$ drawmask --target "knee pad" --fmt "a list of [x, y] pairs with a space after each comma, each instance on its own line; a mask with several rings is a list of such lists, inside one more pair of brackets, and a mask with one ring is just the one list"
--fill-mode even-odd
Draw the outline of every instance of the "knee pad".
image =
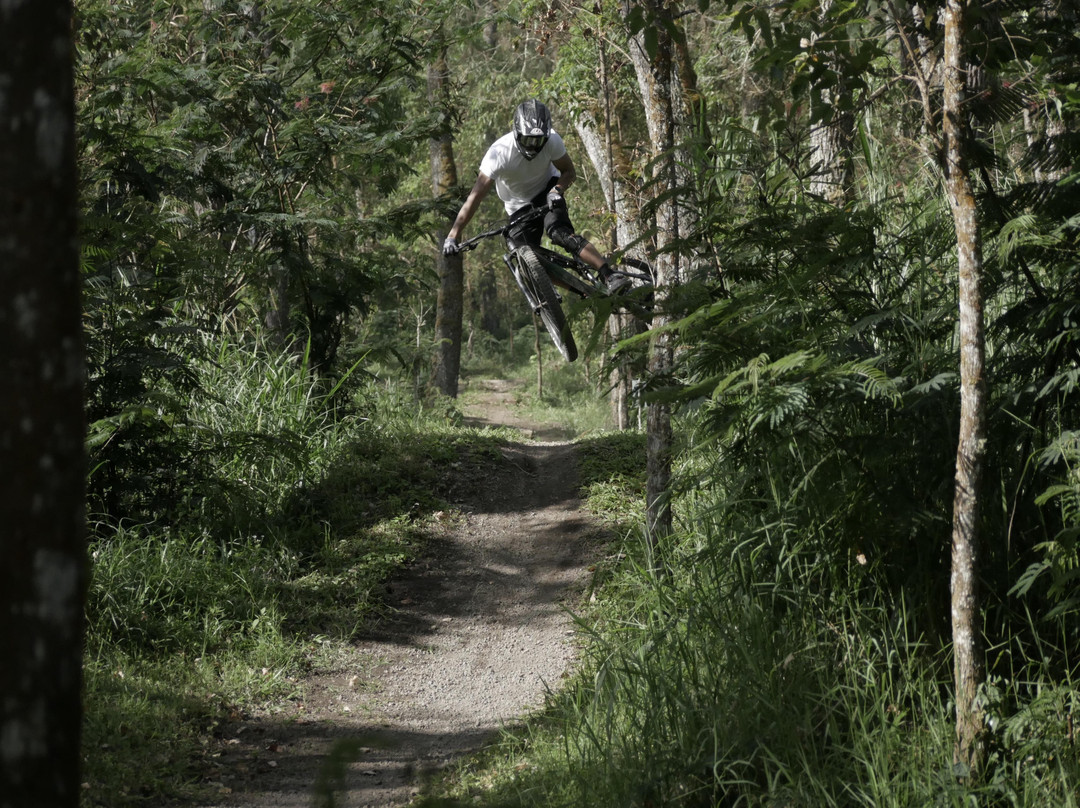
[[563, 227], [556, 227], [548, 230], [548, 235], [552, 242], [566, 250], [576, 258], [588, 243], [587, 239], [567, 228]]

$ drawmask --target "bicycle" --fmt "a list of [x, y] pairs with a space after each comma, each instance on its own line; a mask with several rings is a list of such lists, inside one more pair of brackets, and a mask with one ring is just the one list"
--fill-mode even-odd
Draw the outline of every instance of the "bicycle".
[[502, 256], [535, 315], [539, 316], [553, 342], [567, 362], [575, 361], [579, 352], [562, 307], [563, 299], [555, 287], [570, 290], [582, 298], [598, 297], [611, 298], [621, 307], [644, 320], [650, 318], [646, 302], [655, 280], [652, 271], [646, 262], [623, 256], [619, 271], [630, 279], [632, 288], [626, 294], [610, 295], [595, 269], [576, 258], [564, 255], [539, 245], [514, 242], [509, 233], [548, 213], [548, 206], [534, 206], [528, 213], [460, 243], [459, 252], [473, 250], [483, 239], [502, 235], [509, 251]]

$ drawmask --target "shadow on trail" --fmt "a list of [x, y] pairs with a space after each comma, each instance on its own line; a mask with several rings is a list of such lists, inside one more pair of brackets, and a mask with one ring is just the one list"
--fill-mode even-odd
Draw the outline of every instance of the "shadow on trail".
[[501, 727], [492, 725], [452, 731], [419, 731], [326, 720], [301, 722], [266, 718], [246, 721], [236, 738], [226, 735], [212, 775], [207, 779], [207, 787], [218, 789], [223, 796], [241, 792], [249, 804], [295, 808], [338, 805], [383, 806], [400, 792], [403, 783], [413, 783], [412, 791], [417, 793], [426, 781], [457, 757], [447, 750], [478, 749], [491, 740]]
[[356, 639], [418, 646], [444, 629], [449, 621], [480, 612], [491, 626], [510, 625], [559, 607], [571, 575], [585, 565], [596, 545], [597, 528], [581, 513], [572, 445], [508, 444], [502, 447], [500, 461], [488, 469], [488, 479], [462, 504], [464, 525], [430, 541], [427, 556], [391, 580], [384, 602], [388, 613], [361, 632]]
[[487, 428], [491, 429], [504, 428], [515, 429], [522, 433], [525, 437], [540, 441], [569, 441], [576, 437], [577, 432], [569, 428], [552, 425], [541, 425], [523, 426], [505, 423], [505, 420], [493, 420], [477, 416], [465, 416], [462, 422], [467, 426], [479, 429]]
[[[349, 539], [333, 544], [361, 557], [387, 555], [370, 524], [387, 510], [402, 514], [421, 554], [410, 566], [380, 579], [327, 575], [318, 590], [288, 593], [313, 599], [304, 608], [322, 616], [341, 608], [325, 636], [348, 641], [348, 652], [305, 683], [303, 700], [298, 699], [282, 714], [249, 719], [221, 737], [220, 785], [225, 803], [248, 808], [300, 808], [304, 806], [404, 806], [430, 774], [483, 747], [500, 730], [541, 706], [547, 688], [556, 686], [573, 659], [572, 626], [565, 609], [581, 598], [590, 566], [608, 537], [584, 512], [579, 496], [578, 445], [507, 440], [497, 433], [478, 433], [448, 444], [431, 437], [396, 447], [380, 444], [377, 457], [358, 448], [312, 499], [310, 517]], [[379, 617], [361, 614], [373, 599], [381, 602]], [[533, 428], [492, 414], [500, 426]]]

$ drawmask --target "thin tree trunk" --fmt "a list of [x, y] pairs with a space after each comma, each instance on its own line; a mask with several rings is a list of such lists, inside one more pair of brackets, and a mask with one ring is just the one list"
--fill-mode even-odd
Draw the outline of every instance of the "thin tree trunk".
[[[576, 130], [595, 169], [614, 219], [612, 240], [614, 247], [634, 245], [627, 250], [627, 254], [640, 258], [644, 257], [640, 245], [639, 212], [633, 202], [631, 190], [616, 174], [616, 148], [605, 125], [605, 137], [601, 136], [594, 116], [586, 110], [575, 117]], [[629, 405], [634, 379], [634, 371], [627, 361], [619, 358], [611, 367], [610, 379], [612, 391], [610, 397], [613, 417], [619, 429], [627, 429], [629, 425]], [[640, 332], [642, 324], [631, 315], [620, 312], [610, 315], [608, 323], [609, 336], [613, 342]]]
[[538, 316], [534, 315], [534, 349], [536, 357], [537, 367], [537, 396], [541, 401], [543, 397], [543, 364], [542, 355], [541, 322]]
[[634, 201], [634, 190], [620, 178], [615, 164], [627, 161], [621, 156], [618, 144], [612, 144], [609, 151], [605, 136], [592, 113], [584, 110], [574, 117], [575, 129], [596, 172], [609, 207], [614, 217], [615, 228], [614, 235], [615, 246], [629, 248], [628, 254], [641, 258], [643, 255], [640, 246], [631, 246], [639, 243], [642, 236], [639, 221], [639, 212]]
[[937, 134], [934, 115], [936, 108], [934, 98], [934, 89], [941, 86], [943, 81], [941, 60], [928, 30], [928, 21], [920, 3], [907, 3], [901, 7], [895, 0], [887, 0], [891, 24], [899, 39], [902, 68], [918, 95], [923, 113], [921, 124], [922, 136], [931, 141], [937, 141]]
[[[629, 44], [640, 88], [653, 151], [654, 192], [659, 201], [656, 207], [656, 249], [655, 266], [657, 277], [653, 323], [654, 335], [650, 346], [649, 373], [652, 378], [661, 380], [671, 375], [674, 365], [674, 338], [664, 327], [673, 320], [670, 306], [674, 291], [681, 281], [679, 250], [681, 232], [680, 211], [677, 197], [679, 189], [687, 186], [680, 176], [679, 164], [688, 171], [688, 161], [677, 159], [676, 151], [678, 118], [676, 96], [680, 86], [675, 64], [673, 40], [669, 33], [677, 24], [663, 0], [643, 0], [646, 16], [658, 28], [655, 53], [649, 55], [640, 34]], [[672, 529], [671, 495], [672, 439], [671, 410], [667, 403], [654, 401], [649, 404], [646, 429], [647, 441], [646, 524], [650, 543], [654, 548]]]
[[503, 337], [505, 333], [500, 316], [498, 294], [498, 283], [493, 263], [486, 262], [480, 270], [477, 284], [479, 303], [479, 315], [480, 327], [487, 333], [497, 338]]
[[[646, 16], [656, 28], [658, 44], [656, 55], [649, 56], [644, 32], [639, 33], [629, 42], [629, 52], [636, 75], [655, 160], [671, 158], [667, 168], [654, 167], [654, 176], [670, 174], [673, 178], [666, 192], [672, 193], [678, 190], [684, 193], [693, 188], [695, 180], [693, 162], [682, 146], [692, 135], [689, 125], [694, 119], [695, 101], [699, 96], [694, 85], [696, 77], [685, 72], [690, 62], [678, 23], [667, 4], [661, 0], [642, 0], [638, 4], [645, 8]], [[675, 224], [672, 239], [689, 239], [696, 225], [697, 213], [693, 205], [673, 205], [668, 214], [669, 224]], [[665, 152], [656, 150], [659, 143], [667, 143]], [[655, 196], [663, 195], [665, 191], [657, 187]], [[670, 118], [665, 117], [665, 110], [670, 111]], [[673, 39], [672, 32], [679, 36], [679, 40]]]
[[978, 594], [980, 494], [986, 443], [986, 418], [985, 343], [981, 281], [983, 269], [981, 238], [972, 183], [965, 153], [970, 131], [964, 116], [965, 80], [963, 44], [966, 0], [948, 0], [945, 13], [945, 78], [943, 103], [944, 169], [957, 240], [959, 296], [961, 403], [960, 428], [957, 452], [951, 554], [951, 582], [956, 718], [955, 760], [976, 775], [982, 762], [984, 717], [975, 697], [983, 676]]
[[0, 805], [77, 807], [80, 801], [81, 686], [85, 560], [83, 374], [78, 253], [72, 52], [72, 5], [64, 0], [37, 0], [33, 2], [0, 3], [0, 283], [0, 349], [4, 354], [4, 386], [0, 401], [0, 468], [5, 473], [0, 498], [3, 561], [0, 567], [0, 729]]
[[[464, 289], [463, 261], [461, 255], [443, 256], [441, 246], [452, 221], [452, 216], [436, 235], [437, 252], [437, 268], [440, 280], [435, 325], [436, 351], [434, 373], [435, 386], [446, 396], [457, 397], [460, 368]], [[448, 192], [458, 181], [453, 151], [450, 114], [449, 71], [444, 48], [428, 70], [428, 92], [430, 105], [443, 111], [444, 120], [441, 133], [431, 141], [432, 192], [437, 198]]]
[[[851, 180], [852, 168], [850, 154], [854, 133], [854, 118], [846, 97], [851, 94], [842, 77], [834, 86], [821, 90], [819, 106], [811, 99], [810, 107], [811, 117], [809, 138], [810, 142], [810, 192], [835, 205], [842, 205], [848, 196]], [[823, 30], [828, 30], [828, 13], [833, 4], [833, 0], [824, 0], [819, 11], [819, 19]], [[820, 39], [820, 33], [810, 38], [810, 48], [814, 47]], [[835, 65], [833, 52], [826, 47], [826, 58]], [[842, 71], [836, 71], [839, 77]]]
[[292, 326], [291, 293], [291, 270], [284, 262], [279, 262], [270, 271], [273, 281], [271, 292], [269, 309], [264, 318], [264, 322], [269, 332], [282, 350], [292, 351], [297, 349]]

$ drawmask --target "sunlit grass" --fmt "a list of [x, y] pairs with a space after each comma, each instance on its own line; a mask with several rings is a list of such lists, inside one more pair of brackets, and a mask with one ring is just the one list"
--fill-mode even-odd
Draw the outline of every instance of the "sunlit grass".
[[[698, 526], [673, 537], [658, 549], [662, 572], [644, 561], [651, 556], [642, 537], [631, 527], [598, 569], [597, 597], [581, 616], [585, 647], [579, 669], [563, 690], [551, 695], [545, 710], [506, 732], [497, 745], [433, 783], [421, 805], [506, 807], [743, 806], [834, 806], [872, 808], [1075, 805], [1080, 770], [1065, 731], [1071, 703], [1061, 686], [999, 683], [994, 703], [1002, 712], [988, 778], [974, 783], [952, 767], [954, 725], [948, 657], [914, 634], [902, 603], [888, 604], [799, 587], [814, 576], [815, 557], [794, 544], [780, 561], [791, 577], [751, 578], [731, 560], [748, 547], [706, 508], [708, 497], [684, 499], [681, 521]], [[632, 507], [615, 505], [640, 477], [641, 447], [628, 435], [612, 443], [598, 439], [584, 465], [593, 503], [614, 523], [631, 524]]]
[[515, 342], [516, 347], [527, 343], [529, 350], [484, 357], [465, 363], [460, 401], [463, 409], [482, 395], [484, 379], [500, 379], [513, 384], [513, 407], [517, 417], [543, 428], [557, 429], [570, 438], [600, 433], [611, 428], [613, 420], [609, 402], [606, 376], [602, 375], [602, 362], [597, 358], [582, 358], [573, 363], [564, 362], [551, 345], [542, 347], [542, 373], [538, 372], [537, 361], [531, 342], [525, 340], [526, 330]]
[[85, 723], [85, 805], [153, 804], [203, 793], [207, 742], [217, 722], [294, 697], [304, 676], [348, 643], [381, 604], [386, 577], [423, 551], [432, 514], [446, 506], [441, 495], [453, 463], [488, 450], [495, 439], [456, 426], [453, 412], [421, 409], [395, 386], [372, 379], [352, 387], [353, 400], [343, 405], [294, 357], [271, 355], [259, 345], [242, 346], [226, 338], [200, 379], [204, 395], [191, 414], [192, 438], [207, 447], [213, 477], [169, 525], [94, 524], [91, 548], [92, 577], [88, 599]]

